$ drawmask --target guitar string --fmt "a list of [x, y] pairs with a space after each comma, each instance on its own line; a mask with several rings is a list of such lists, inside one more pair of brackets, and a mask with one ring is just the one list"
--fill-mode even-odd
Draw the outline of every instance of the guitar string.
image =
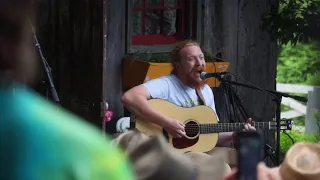
[[[214, 128], [218, 128], [220, 131], [220, 129], [223, 130], [223, 127], [221, 126], [226, 126], [228, 124], [233, 124], [230, 126], [234, 126], [232, 125], [237, 124], [238, 126], [242, 125], [242, 126], [245, 124], [243, 123], [219, 123], [212, 125], [217, 127], [212, 127]], [[190, 97], [186, 90], [186, 86], [182, 83], [180, 79], [175, 76], [174, 76], [178, 81], [180, 86], [184, 91], [184, 93], [186, 97]], [[189, 127], [194, 127], [195, 132], [200, 131], [197, 129], [200, 129], [199, 125], [195, 124], [191, 124], [193, 125], [186, 125]], [[197, 94], [197, 93], [195, 89], [194, 90], [197, 96], [198, 99], [199, 97]], [[264, 122], [258, 122], [261, 123], [266, 123]], [[243, 127], [238, 127], [238, 128], [242, 128]], [[201, 125], [205, 125], [207, 124], [203, 124]], [[234, 128], [238, 129], [235, 127], [234, 127]], [[205, 128], [207, 127], [202, 127]], [[212, 128], [211, 126], [210, 128]]]
[[213, 131], [212, 133], [227, 132], [237, 131], [241, 131], [243, 129], [238, 128], [232, 129], [227, 129], [229, 130], [225, 129], [221, 128], [222, 129], [212, 129], [214, 130], [210, 129], [201, 129], [198, 128], [194, 129], [189, 129], [185, 130], [187, 134], [188, 133], [198, 133], [199, 131], [202, 132], [208, 132]]
[[[205, 132], [214, 130], [212, 131], [216, 131], [216, 133], [221, 132], [233, 131], [233, 130], [237, 131], [237, 130], [239, 131], [243, 128], [241, 127], [225, 128], [226, 127], [210, 128], [205, 128], [193, 127], [189, 127], [191, 128], [187, 128], [186, 131], [188, 133], [198, 133], [200, 131]], [[263, 129], [263, 127], [258, 127], [256, 127], [260, 129], [261, 128]], [[267, 127], [269, 127], [268, 125]], [[228, 129], [230, 130], [227, 130]]]
[[[232, 124], [231, 126], [235, 124], [240, 125], [244, 125], [244, 123], [217, 123], [217, 124], [212, 125], [214, 126], [218, 126], [219, 128], [228, 124], [229, 124], [228, 126], [231, 124]], [[188, 92], [187, 94], [185, 87], [181, 81], [180, 80], [179, 78], [178, 80], [179, 84], [182, 88], [183, 89], [186, 96], [188, 96]], [[190, 126], [193, 127], [193, 126], [197, 127], [200, 125], [191, 124], [193, 125], [188, 125], [189, 128]], [[266, 123], [270, 123], [268, 122], [258, 122], [258, 124]], [[195, 92], [197, 95], [196, 91], [195, 89]], [[207, 124], [203, 124], [201, 125], [205, 125]], [[197, 97], [199, 98], [198, 95]], [[175, 78], [177, 78], [176, 76]]]
[[[236, 124], [239, 126], [242, 125], [243, 127], [244, 123], [216, 123], [218, 124], [213, 124], [213, 128], [218, 128], [220, 131], [220, 129], [222, 130], [227, 128], [224, 127], [222, 127], [227, 125], [228, 127], [229, 128], [230, 128], [229, 125], [234, 126]], [[180, 86], [184, 91], [185, 94], [188, 98], [189, 94], [186, 91], [185, 85], [182, 83], [180, 79], [175, 76], [174, 77], [175, 79], [176, 77], [178, 81]], [[200, 127], [201, 125], [193, 124], [191, 125], [186, 125], [189, 127], [196, 128], [192, 130], [195, 130], [195, 132], [199, 131]], [[258, 124], [263, 124], [263, 128], [264, 127], [264, 123], [267, 123], [265, 124], [269, 125], [269, 122], [258, 122]], [[233, 128], [237, 129], [239, 128], [243, 128], [241, 127], [230, 127]], [[209, 125], [207, 124], [201, 124], [203, 125], [202, 126], [205, 125]], [[203, 128], [208, 128], [206, 127], [202, 127]], [[210, 128], [212, 128], [212, 127], [208, 127]], [[196, 91], [195, 92], [197, 95]], [[198, 95], [197, 97], [199, 98]]]
[[[185, 124], [187, 127], [196, 127], [200, 126], [215, 127], [227, 127], [231, 126], [231, 127], [244, 125], [246, 123], [227, 123], [229, 124], [225, 123], [217, 124], [219, 123], [215, 124], [190, 124], [191, 125]], [[256, 124], [253, 125], [256, 126], [270, 125], [269, 124], [272, 126], [276, 124], [272, 124], [268, 122], [260, 122]]]
[[[185, 131], [188, 132], [192, 132], [190, 131], [196, 132], [200, 130], [201, 131], [202, 129], [202, 131], [206, 130], [210, 131], [214, 130], [212, 131], [228, 131], [237, 130], [241, 130], [244, 128], [242, 127], [237, 127], [227, 128], [223, 127], [213, 128], [199, 127], [201, 128], [197, 127], [189, 127], [191, 128], [186, 128]], [[259, 129], [265, 129], [262, 127], [255, 127]], [[271, 127], [270, 129], [272, 129]]]
[[[218, 131], [224, 131], [239, 130], [243, 128], [244, 123], [228, 123], [228, 125], [228, 126], [225, 126], [227, 123], [222, 123], [224, 124], [213, 124], [208, 126], [204, 126], [202, 125], [207, 125], [209, 124], [195, 125], [196, 124], [189, 125], [185, 128], [186, 132], [191, 133], [198, 132], [202, 130], [203, 131], [211, 131], [209, 130]], [[258, 122], [256, 128], [262, 128], [263, 130], [265, 123], [270, 129], [269, 125], [269, 122]], [[232, 126], [229, 126], [230, 124]], [[259, 126], [261, 125], [262, 127]], [[237, 126], [234, 126], [235, 125]]]

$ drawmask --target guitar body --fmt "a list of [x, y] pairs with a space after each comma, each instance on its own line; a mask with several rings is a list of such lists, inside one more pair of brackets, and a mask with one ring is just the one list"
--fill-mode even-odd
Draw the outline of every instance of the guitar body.
[[167, 101], [157, 99], [153, 99], [148, 101], [153, 108], [158, 112], [166, 116], [180, 121], [186, 125], [185, 129], [188, 137], [178, 138], [172, 138], [172, 136], [165, 132], [163, 128], [149, 121], [139, 118], [135, 118], [135, 128], [139, 131], [146, 134], [151, 135], [156, 135], [160, 134], [164, 135], [167, 139], [169, 144], [174, 148], [179, 151], [185, 152], [187, 151], [206, 152], [212, 150], [215, 146], [217, 142], [218, 138], [218, 133], [204, 134], [200, 133], [200, 124], [214, 124], [218, 123], [215, 112], [211, 108], [207, 106], [198, 106], [189, 108], [185, 108], [177, 106]]
[[[207, 152], [213, 149], [217, 143], [218, 137], [218, 132], [233, 132], [242, 131], [244, 128], [244, 123], [218, 123], [216, 114], [210, 107], [206, 106], [199, 106], [188, 108], [179, 107], [174, 104], [167, 101], [162, 100], [158, 99], [153, 99], [148, 101], [151, 106], [158, 112], [166, 116], [177, 120], [183, 123], [185, 126], [186, 137], [178, 138], [174, 138], [170, 135], [161, 127], [147, 120], [139, 118], [131, 119], [130, 126], [131, 129], [136, 129], [139, 131], [148, 135], [164, 135], [166, 138], [170, 146], [179, 151], [185, 152], [188, 151], [203, 152]], [[266, 130], [277, 130], [277, 121], [268, 121], [266, 122], [253, 122], [251, 125], [257, 129]], [[281, 130], [291, 130], [292, 125], [290, 120], [280, 120], [279, 125]], [[282, 127], [286, 127], [286, 129], [282, 129]]]

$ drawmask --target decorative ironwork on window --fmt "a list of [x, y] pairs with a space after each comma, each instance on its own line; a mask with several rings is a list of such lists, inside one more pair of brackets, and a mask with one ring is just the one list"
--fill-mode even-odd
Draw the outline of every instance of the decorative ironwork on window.
[[132, 7], [131, 36], [132, 45], [142, 45], [165, 44], [171, 44], [183, 39], [185, 34], [185, 12], [186, 0], [132, 0]]

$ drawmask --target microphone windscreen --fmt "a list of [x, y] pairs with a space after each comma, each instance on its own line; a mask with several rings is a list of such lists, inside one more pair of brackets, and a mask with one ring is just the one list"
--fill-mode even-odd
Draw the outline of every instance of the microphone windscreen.
[[201, 72], [200, 77], [203, 81], [204, 80], [206, 79], [206, 74], [208, 73], [204, 72]]

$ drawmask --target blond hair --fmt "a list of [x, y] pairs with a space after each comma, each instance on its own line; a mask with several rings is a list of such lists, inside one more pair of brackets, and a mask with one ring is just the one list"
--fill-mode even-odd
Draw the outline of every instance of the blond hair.
[[113, 140], [112, 143], [118, 146], [124, 150], [127, 153], [131, 152], [132, 150], [133, 149], [143, 142], [149, 139], [149, 136], [140, 132], [136, 130], [130, 130], [130, 131], [122, 133], [119, 133], [115, 135]]

